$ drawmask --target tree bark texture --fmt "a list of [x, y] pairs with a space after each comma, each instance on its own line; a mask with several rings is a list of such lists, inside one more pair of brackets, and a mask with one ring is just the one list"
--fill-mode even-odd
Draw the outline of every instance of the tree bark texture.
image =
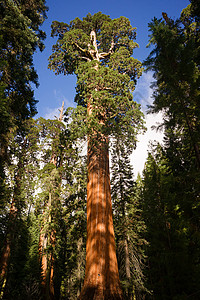
[[93, 136], [92, 141], [88, 139], [88, 172], [87, 195], [87, 233], [86, 256], [86, 267], [84, 284], [80, 295], [78, 299], [83, 300], [85, 299], [104, 300], [108, 299], [113, 300], [123, 299], [120, 285], [118, 267], [116, 255], [115, 241], [113, 223], [110, 185], [109, 164], [108, 138], [95, 139]]
[[13, 241], [15, 233], [15, 223], [17, 216], [17, 211], [15, 198], [13, 198], [10, 209], [9, 216], [7, 232], [4, 244], [4, 247], [1, 255], [0, 264], [0, 300], [3, 296], [6, 285], [8, 268], [9, 267], [11, 251], [11, 248]]

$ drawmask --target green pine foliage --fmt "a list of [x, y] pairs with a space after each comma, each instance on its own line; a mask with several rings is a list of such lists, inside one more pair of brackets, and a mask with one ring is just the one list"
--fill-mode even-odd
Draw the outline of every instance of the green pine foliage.
[[5, 134], [9, 128], [15, 124], [19, 125], [22, 120], [34, 115], [36, 112], [36, 101], [33, 96], [33, 92], [30, 86], [30, 82], [37, 85], [37, 75], [33, 65], [33, 54], [38, 46], [42, 51], [43, 45], [42, 41], [45, 37], [45, 33], [40, 28], [41, 25], [46, 17], [47, 8], [45, 5], [45, 1], [22, 1], [2, 0], [0, 6], [1, 15], [0, 20], [0, 48], [1, 62], [0, 66], [1, 70], [1, 75], [0, 79], [1, 83], [1, 87], [3, 86], [6, 99], [6, 104], [2, 110], [3, 114], [8, 117], [7, 123], [7, 127], [4, 132]]
[[[112, 151], [111, 177], [114, 221], [119, 271], [125, 299], [130, 300], [152, 299], [157, 300], [199, 299], [200, 290], [200, 183], [199, 178], [200, 158], [199, 149], [200, 145], [199, 126], [200, 118], [199, 101], [200, 29], [199, 0], [191, 0], [191, 4], [183, 10], [179, 19], [173, 20], [163, 13], [163, 19], [153, 19], [149, 26], [151, 34], [150, 39], [151, 52], [144, 65], [154, 72], [154, 101], [149, 110], [154, 113], [162, 111], [163, 115], [164, 141], [163, 145], [156, 144], [151, 147], [142, 177], [134, 180], [129, 155], [136, 146], [138, 132], [143, 130], [143, 117], [138, 104], [134, 102], [132, 95], [136, 82], [142, 71], [142, 64], [132, 56], [137, 45], [135, 41], [136, 32], [127, 18], [121, 17], [113, 20], [100, 12], [93, 15], [89, 14], [81, 20], [77, 18], [67, 24], [55, 21], [52, 25], [52, 35], [58, 37], [48, 64], [56, 74], [73, 74], [77, 76], [76, 96], [77, 108], [67, 108], [65, 115], [65, 123], [58, 120], [32, 119], [36, 111], [36, 105], [31, 84], [38, 84], [37, 76], [33, 64], [33, 54], [38, 46], [42, 51], [45, 34], [40, 28], [46, 16], [47, 7], [44, 0], [24, 1], [1, 0], [0, 7], [0, 113], [2, 124], [0, 132], [0, 249], [2, 254], [6, 243], [10, 245], [10, 252], [6, 277], [0, 282], [3, 286], [0, 292], [0, 298], [4, 300], [48, 300], [49, 296], [44, 296], [42, 287], [40, 242], [41, 234], [45, 235], [47, 243], [43, 250], [48, 260], [48, 272], [52, 256], [54, 272], [53, 282], [56, 299], [77, 299], [83, 286], [85, 265], [86, 239], [86, 207], [87, 161], [83, 154], [86, 138], [95, 132], [99, 135], [109, 136], [113, 144]], [[87, 113], [88, 104], [92, 106], [92, 114]]]
[[144, 171], [143, 190], [143, 215], [147, 230], [145, 236], [149, 244], [146, 248], [146, 253], [148, 257], [148, 267], [146, 270], [146, 275], [148, 279], [148, 289], [153, 292], [153, 296], [149, 296], [148, 299], [183, 299], [190, 296], [198, 294], [200, 265], [199, 267], [199, 239], [197, 238], [199, 235], [199, 219], [197, 216], [199, 209], [199, 205], [197, 204], [199, 192], [199, 185], [194, 181], [190, 182], [190, 177], [188, 173], [186, 178], [184, 173], [173, 167], [174, 162], [178, 168], [177, 158], [168, 157], [168, 150], [163, 149], [159, 144], [152, 151], [149, 155]]
[[200, 143], [199, 128], [200, 113], [199, 108], [199, 29], [198, 1], [191, 1], [190, 5], [183, 10], [179, 19], [174, 21], [163, 12], [163, 19], [158, 20], [154, 18], [149, 26], [151, 32], [150, 44], [154, 47], [146, 61], [147, 68], [154, 72], [154, 102], [149, 111], [156, 112], [163, 111], [164, 145], [153, 146], [150, 153], [144, 170], [143, 191], [143, 214], [147, 230], [145, 237], [149, 243], [145, 250], [148, 257], [148, 269], [146, 269], [146, 275], [148, 279], [148, 288], [153, 292], [147, 299], [199, 299], [199, 274], [200, 270], [199, 259], [199, 197], [200, 193], [199, 184], [199, 147]]
[[167, 14], [163, 13], [164, 20], [155, 18], [149, 25], [149, 29], [151, 33], [149, 45], [154, 47], [145, 63], [148, 69], [153, 70], [156, 81], [154, 85], [154, 102], [151, 111], [156, 112], [163, 111], [165, 114], [165, 125], [172, 128], [185, 138], [190, 155], [195, 157], [194, 168], [200, 168], [200, 156], [199, 145], [200, 141], [199, 130], [199, 115], [200, 117], [199, 102], [200, 97], [199, 90], [200, 79], [199, 66], [199, 22], [195, 20], [195, 17], [192, 12], [192, 4], [183, 10], [180, 19], [175, 21], [169, 18]]
[[43, 48], [43, 41], [45, 34], [40, 28], [46, 17], [47, 8], [44, 0], [38, 1], [29, 0], [25, 1], [2, 0], [0, 3], [0, 116], [1, 120], [0, 137], [0, 195], [2, 203], [8, 199], [5, 170], [11, 159], [8, 149], [10, 130], [16, 127], [20, 130], [23, 125], [23, 121], [35, 115], [37, 111], [36, 106], [37, 101], [35, 100], [33, 91], [31, 84], [38, 86], [37, 74], [33, 65], [33, 55], [38, 46], [42, 50]]
[[9, 168], [7, 170], [7, 184], [9, 184], [9, 192], [10, 202], [4, 208], [4, 214], [1, 215], [1, 219], [3, 224], [2, 233], [2, 241], [1, 254], [3, 254], [5, 246], [9, 243], [11, 250], [8, 260], [8, 268], [5, 282], [4, 293], [4, 299], [10, 299], [14, 298], [19, 299], [23, 297], [21, 293], [23, 283], [26, 277], [24, 270], [28, 248], [29, 233], [28, 226], [28, 222], [29, 216], [33, 202], [35, 190], [35, 184], [34, 184], [38, 170], [37, 157], [38, 146], [37, 145], [37, 139], [39, 134], [34, 120], [30, 119], [25, 122], [23, 132], [14, 131], [10, 138], [9, 148], [11, 159]]
[[111, 189], [113, 205], [114, 220], [117, 249], [117, 253], [119, 268], [120, 279], [124, 292], [125, 299], [143, 299], [143, 297], [146, 292], [144, 274], [143, 270], [145, 258], [144, 251], [144, 246], [146, 242], [144, 238], [145, 226], [141, 213], [141, 208], [139, 190], [140, 192], [139, 181], [135, 182], [133, 178], [133, 168], [130, 163], [130, 150], [124, 146], [123, 139], [122, 140], [118, 140], [114, 146], [112, 158], [112, 166]]

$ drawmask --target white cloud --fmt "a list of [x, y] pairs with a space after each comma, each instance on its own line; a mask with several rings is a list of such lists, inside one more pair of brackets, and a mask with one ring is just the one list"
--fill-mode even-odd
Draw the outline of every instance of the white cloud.
[[64, 102], [64, 112], [67, 107], [75, 107], [76, 105], [73, 100], [71, 101], [66, 98], [61, 91], [55, 89], [54, 92], [55, 104], [56, 102], [57, 107], [53, 108], [46, 107], [45, 109], [46, 113], [44, 117], [46, 119], [54, 119], [58, 118], [62, 104], [63, 100]]
[[150, 141], [157, 141], [161, 143], [162, 143], [163, 137], [163, 132], [156, 131], [151, 128], [154, 125], [159, 125], [156, 123], [162, 123], [162, 114], [160, 113], [155, 115], [146, 115], [145, 118], [147, 130], [144, 135], [140, 134], [138, 137], [138, 141], [136, 150], [134, 150], [131, 156], [131, 162], [133, 166], [134, 170], [134, 176], [135, 174], [136, 178], [138, 173], [142, 174], [147, 156], [148, 156], [148, 146]]
[[74, 100], [68, 100], [63, 93], [59, 90], [56, 90], [55, 88], [54, 93], [54, 97], [56, 102], [58, 103], [62, 103], [64, 100], [65, 106], [66, 107], [75, 107], [75, 105]]
[[154, 81], [152, 72], [146, 72], [148, 73], [144, 73], [138, 81], [137, 84], [136, 88], [133, 94], [134, 100], [141, 105], [141, 108], [144, 113], [146, 112], [147, 108], [147, 106], [152, 104], [153, 100], [152, 95], [153, 91], [150, 87], [153, 81]]
[[136, 101], [141, 104], [141, 108], [144, 114], [145, 114], [145, 118], [147, 130], [144, 135], [140, 134], [138, 137], [138, 141], [136, 150], [134, 150], [131, 156], [131, 162], [133, 166], [135, 176], [137, 177], [138, 172], [141, 174], [144, 168], [145, 162], [148, 155], [148, 146], [150, 141], [156, 141], [162, 143], [163, 137], [163, 132], [156, 131], [151, 128], [153, 125], [157, 125], [163, 122], [162, 113], [156, 114], [146, 114], [147, 106], [152, 104], [153, 100], [152, 95], [153, 91], [150, 87], [153, 80], [152, 73], [148, 72], [143, 74], [141, 78], [139, 79], [137, 87], [133, 95], [135, 100]]
[[46, 113], [44, 117], [46, 119], [50, 119], [52, 120], [57, 119], [60, 113], [61, 105], [60, 107], [54, 108], [48, 108], [47, 106], [46, 111]]

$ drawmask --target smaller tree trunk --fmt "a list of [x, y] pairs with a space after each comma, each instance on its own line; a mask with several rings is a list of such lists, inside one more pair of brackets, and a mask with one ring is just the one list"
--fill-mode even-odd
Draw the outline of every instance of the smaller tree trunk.
[[[56, 240], [55, 235], [56, 237], [54, 229], [50, 232], [50, 237], [48, 237], [48, 233], [43, 233], [43, 227], [41, 230], [40, 236], [39, 249], [41, 264], [41, 269], [42, 285], [43, 289], [44, 297], [47, 300], [51, 300], [55, 299], [54, 286], [54, 259], [53, 248], [48, 256], [48, 254], [46, 250], [49, 243], [54, 249], [55, 247]], [[49, 192], [49, 200], [47, 204], [46, 203], [46, 208], [49, 212], [49, 218], [50, 219], [46, 220], [44, 215], [43, 221], [45, 225], [45, 223], [51, 224], [52, 220], [51, 212], [50, 211], [52, 203], [52, 194], [53, 193]], [[51, 163], [57, 168], [58, 160], [58, 155], [54, 152], [51, 157], [50, 162]], [[63, 118], [64, 102], [63, 100], [58, 121], [62, 122]], [[61, 161], [60, 164], [62, 163]]]
[[[40, 235], [39, 248], [39, 252], [41, 264], [41, 281], [44, 297], [45, 299], [49, 300], [53, 300], [54, 298], [54, 284], [53, 280], [54, 272], [54, 257], [52, 251], [49, 256], [46, 250], [49, 242], [53, 246], [51, 247], [55, 247], [55, 236], [53, 232], [51, 232], [51, 235], [49, 239], [48, 237], [48, 233], [44, 233], [42, 227]], [[51, 193], [49, 193], [48, 209], [50, 209], [51, 205]], [[51, 222], [51, 216], [49, 213], [49, 221], [48, 219], [49, 225]]]
[[11, 246], [14, 236], [15, 227], [15, 223], [17, 215], [17, 209], [15, 205], [15, 201], [13, 198], [9, 214], [9, 218], [8, 223], [7, 233], [4, 244], [3, 250], [1, 255], [0, 264], [0, 296], [3, 297], [5, 286], [6, 286], [7, 274], [10, 259], [11, 251]]

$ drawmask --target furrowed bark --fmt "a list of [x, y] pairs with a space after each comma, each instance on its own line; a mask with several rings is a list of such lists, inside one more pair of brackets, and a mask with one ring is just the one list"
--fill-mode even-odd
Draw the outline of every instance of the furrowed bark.
[[94, 147], [94, 143], [89, 140], [88, 143], [88, 173], [87, 196], [87, 233], [86, 256], [86, 268], [84, 285], [79, 299], [93, 299], [97, 300], [108, 299], [122, 299], [122, 292], [120, 286], [116, 253], [114, 231], [113, 225], [112, 210], [110, 187], [109, 162], [108, 145], [108, 138], [102, 139], [96, 142], [99, 144]]
[[[78, 299], [81, 300], [89, 299], [100, 300], [114, 300], [123, 299], [120, 285], [115, 243], [114, 229], [113, 224], [112, 209], [110, 183], [109, 162], [108, 137], [106, 137], [102, 134], [95, 134], [90, 138], [88, 138], [88, 172], [87, 195], [87, 232], [86, 255], [86, 267], [84, 284], [80, 295]], [[90, 115], [92, 110], [91, 106], [88, 103], [88, 115]]]

